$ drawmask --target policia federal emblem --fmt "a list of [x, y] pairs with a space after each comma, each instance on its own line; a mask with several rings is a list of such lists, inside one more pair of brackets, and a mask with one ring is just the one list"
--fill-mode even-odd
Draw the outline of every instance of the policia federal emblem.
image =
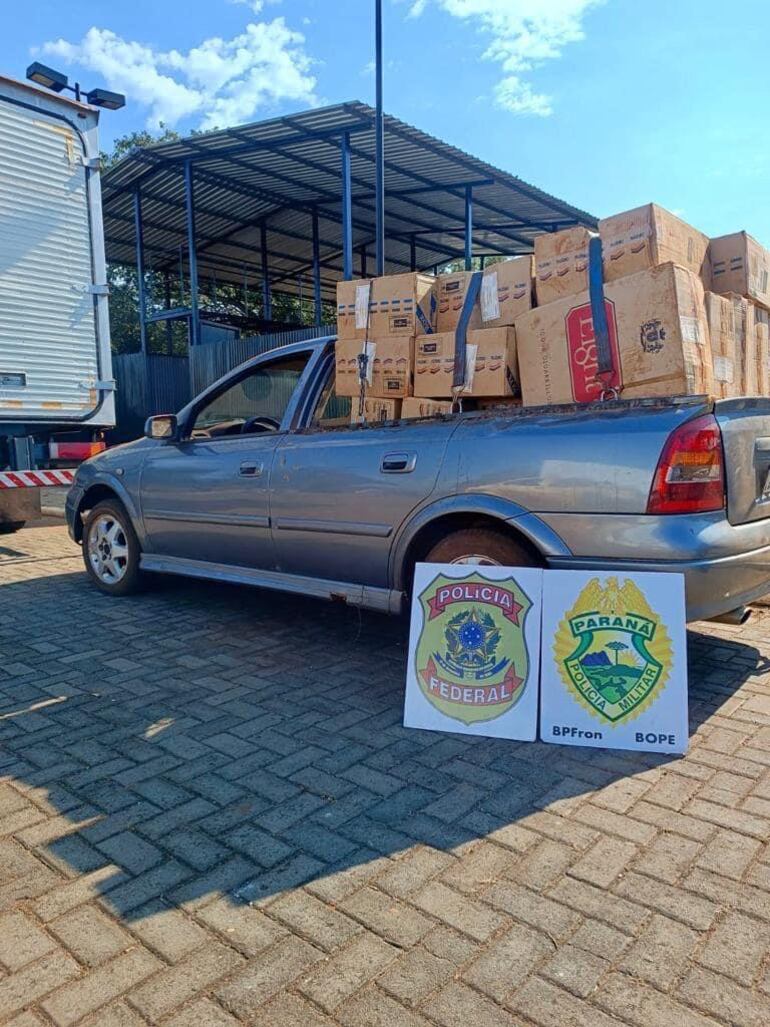
[[530, 662], [524, 632], [525, 619], [533, 603], [513, 579], [498, 581], [489, 580], [474, 572], [461, 580], [440, 574], [419, 595], [423, 616], [423, 626], [417, 644], [415, 657], [419, 687], [430, 703], [442, 713], [467, 725], [494, 719], [507, 712], [519, 701], [527, 685]]

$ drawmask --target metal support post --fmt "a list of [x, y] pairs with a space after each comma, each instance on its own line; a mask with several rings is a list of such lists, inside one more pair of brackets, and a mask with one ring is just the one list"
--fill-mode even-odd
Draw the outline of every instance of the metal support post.
[[343, 279], [348, 280], [352, 279], [352, 212], [351, 187], [350, 133], [343, 133], [341, 140], [342, 211], [343, 266]]
[[263, 305], [262, 316], [265, 321], [272, 321], [272, 301], [269, 276], [267, 232], [267, 227], [265, 222], [263, 221], [260, 227], [261, 251], [262, 275], [262, 283]]
[[473, 190], [471, 185], [466, 185], [465, 191], [465, 271], [472, 271], [473, 237]]
[[[167, 270], [164, 274], [164, 300], [165, 310], [171, 309], [171, 288], [170, 275]], [[167, 355], [173, 355], [173, 327], [170, 319], [166, 321], [165, 331], [166, 329], [166, 345]]]
[[417, 271], [416, 252], [416, 239], [414, 235], [410, 235], [410, 268], [412, 272]]
[[320, 327], [322, 323], [321, 275], [320, 268], [320, 255], [319, 224], [318, 213], [316, 209], [313, 209], [312, 216], [312, 256], [313, 266], [312, 270], [314, 298], [314, 310], [315, 326]]
[[141, 352], [146, 354], [147, 348], [146, 316], [147, 312], [145, 286], [144, 251], [141, 203], [141, 192], [137, 185], [133, 195], [136, 255], [137, 279], [138, 310], [140, 333], [140, 346]]
[[193, 175], [191, 159], [186, 159], [184, 166], [185, 199], [189, 272], [190, 296], [190, 346], [197, 346], [200, 342], [200, 328], [197, 257], [196, 249]]
[[376, 101], [375, 123], [376, 158], [376, 274], [380, 276], [384, 275], [385, 261], [385, 225], [384, 202], [384, 143], [383, 98], [382, 35], [382, 0], [376, 0], [375, 13], [376, 24], [375, 37]]
[[367, 278], [367, 248], [365, 243], [359, 247], [360, 261], [360, 278]]

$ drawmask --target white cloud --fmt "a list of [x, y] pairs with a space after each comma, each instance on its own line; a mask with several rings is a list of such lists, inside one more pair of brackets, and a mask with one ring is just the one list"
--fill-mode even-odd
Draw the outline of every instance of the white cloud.
[[[493, 91], [496, 104], [515, 113], [547, 116], [552, 113], [551, 99], [547, 94], [535, 92], [526, 77], [544, 61], [560, 58], [565, 45], [584, 39], [583, 20], [589, 10], [605, 0], [432, 0], [432, 2], [452, 16], [475, 24], [483, 35], [491, 37], [483, 56], [501, 66], [503, 75]], [[424, 12], [431, 0], [412, 0], [408, 17], [418, 17]]]
[[[312, 105], [316, 103], [313, 61], [306, 51], [304, 35], [288, 27], [283, 16], [269, 21], [249, 22], [241, 33], [229, 39], [210, 37], [186, 52], [157, 50], [148, 44], [124, 39], [108, 29], [93, 27], [76, 43], [61, 39], [46, 42], [35, 51], [102, 76], [108, 88], [125, 93], [130, 102], [148, 108], [147, 125], [154, 128], [161, 122], [171, 127], [185, 119], [191, 119], [201, 128], [225, 127], [248, 121], [264, 108], [274, 107], [284, 101], [298, 101]], [[248, 5], [256, 14], [263, 7], [263, 0], [250, 0]]]

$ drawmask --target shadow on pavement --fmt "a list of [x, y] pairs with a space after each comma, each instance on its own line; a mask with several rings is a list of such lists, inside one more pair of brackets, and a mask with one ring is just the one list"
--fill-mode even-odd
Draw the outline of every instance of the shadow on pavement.
[[[223, 892], [233, 904], [265, 902], [284, 890], [312, 882], [334, 894], [333, 880], [419, 845], [447, 851], [490, 835], [514, 849], [522, 820], [536, 816], [546, 834], [551, 810], [568, 811], [570, 802], [599, 787], [634, 788], [634, 777], [668, 761], [670, 757], [478, 738], [405, 729], [401, 726], [407, 623], [331, 604], [227, 586], [167, 579], [136, 598], [114, 600], [97, 593], [82, 573], [64, 573], [0, 586], [0, 784], [2, 836], [15, 838], [47, 863], [50, 876], [20, 874], [0, 882], [0, 908], [25, 897], [42, 916], [55, 915], [62, 881], [81, 875], [112, 911], [129, 921], [150, 915], [160, 904], [195, 909]], [[690, 633], [692, 731], [723, 704], [741, 681], [768, 668], [756, 649], [696, 631]]]

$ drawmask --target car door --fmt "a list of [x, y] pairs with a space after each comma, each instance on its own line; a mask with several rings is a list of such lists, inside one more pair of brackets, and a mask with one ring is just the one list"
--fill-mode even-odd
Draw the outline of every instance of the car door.
[[387, 588], [389, 554], [396, 531], [409, 513], [429, 496], [435, 485], [453, 425], [445, 421], [403, 422], [362, 427], [350, 425], [351, 399], [337, 396], [334, 391], [334, 366], [330, 359], [326, 384], [314, 410], [308, 413], [305, 431], [287, 433], [276, 450], [271, 482], [271, 509], [277, 567], [281, 572]]
[[284, 436], [293, 406], [293, 397], [313, 351], [304, 350], [272, 359], [264, 358], [207, 392], [186, 413], [178, 441], [160, 441], [145, 460], [140, 481], [141, 509], [150, 552], [183, 560], [272, 570], [275, 564], [270, 526], [270, 475], [276, 448]]

